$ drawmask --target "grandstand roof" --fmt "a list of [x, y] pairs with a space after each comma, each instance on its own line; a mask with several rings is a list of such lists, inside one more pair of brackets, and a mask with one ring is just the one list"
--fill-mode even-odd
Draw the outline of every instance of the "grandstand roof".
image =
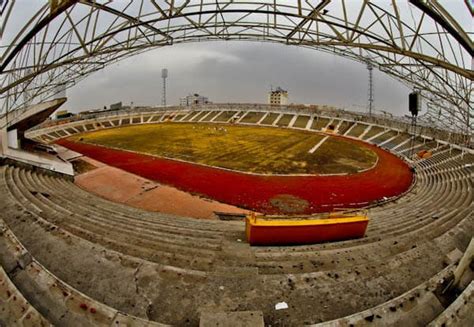
[[122, 59], [153, 49], [180, 43], [214, 40], [240, 40], [274, 42], [316, 49], [347, 57], [360, 62], [369, 62], [382, 71], [419, 90], [430, 103], [429, 114], [447, 128], [472, 134], [473, 124], [472, 80], [474, 76], [471, 65], [474, 52], [471, 27], [460, 19], [460, 12], [465, 11], [470, 15], [469, 1], [455, 8], [433, 0], [394, 1], [383, 5], [377, 1], [345, 2], [327, 0], [307, 1], [255, 1], [237, 2], [204, 0], [200, 1], [168, 2], [144, 0], [135, 1], [103, 2], [65, 0], [58, 2], [45, 2], [25, 14], [16, 2], [6, 2], [3, 7], [4, 17], [3, 38], [6, 42], [2, 52], [0, 71], [2, 111], [18, 109], [30, 103], [51, 98], [60, 86], [70, 87], [91, 74]]

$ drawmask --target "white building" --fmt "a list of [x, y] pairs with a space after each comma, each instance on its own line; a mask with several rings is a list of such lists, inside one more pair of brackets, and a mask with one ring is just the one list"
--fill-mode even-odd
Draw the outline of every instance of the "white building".
[[189, 94], [188, 96], [181, 98], [180, 99], [180, 105], [183, 106], [201, 105], [211, 103], [208, 99], [208, 98], [195, 93], [196, 94]]
[[283, 88], [278, 87], [274, 90], [271, 90], [268, 94], [268, 104], [273, 105], [284, 105], [288, 104], [288, 91], [281, 89]]

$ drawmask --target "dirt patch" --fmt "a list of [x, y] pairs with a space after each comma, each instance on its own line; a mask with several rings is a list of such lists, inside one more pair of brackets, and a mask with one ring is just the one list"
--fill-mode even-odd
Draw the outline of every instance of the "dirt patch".
[[289, 194], [281, 194], [274, 197], [269, 201], [273, 207], [278, 208], [279, 212], [286, 213], [298, 213], [306, 211], [309, 206], [309, 202], [305, 200]]
[[[250, 211], [233, 206], [225, 204], [181, 191], [173, 187], [164, 185], [113, 167], [98, 163], [98, 168], [75, 177], [75, 183], [82, 188], [90, 192], [112, 201], [125, 204], [133, 207], [158, 212], [202, 219], [218, 219], [214, 212], [224, 212], [230, 214], [246, 214]], [[85, 157], [85, 160], [94, 162], [95, 161]]]
[[93, 170], [98, 168], [94, 165], [82, 159], [76, 159], [70, 162], [73, 166], [74, 172], [77, 174], [82, 174]]

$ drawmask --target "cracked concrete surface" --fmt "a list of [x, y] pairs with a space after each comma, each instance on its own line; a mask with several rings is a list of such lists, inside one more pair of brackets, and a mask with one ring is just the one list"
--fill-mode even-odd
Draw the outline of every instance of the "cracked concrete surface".
[[[419, 285], [444, 268], [447, 254], [457, 247], [461, 250], [472, 234], [473, 219], [462, 219], [461, 210], [452, 211], [452, 215], [433, 220], [428, 213], [429, 224], [421, 238], [418, 231], [382, 239], [374, 230], [365, 239], [348, 242], [292, 247], [251, 247], [237, 240], [243, 239], [242, 224], [231, 222], [175, 220], [133, 212], [133, 217], [125, 218], [124, 208], [114, 205], [94, 206], [92, 210], [82, 213], [81, 206], [87, 207], [91, 199], [77, 196], [72, 203], [67, 203], [60, 194], [73, 184], [64, 184], [66, 188], [58, 190], [51, 188], [47, 199], [27, 191], [16, 196], [24, 196], [20, 202], [0, 202], [2, 218], [29, 251], [31, 255], [61, 280], [94, 299], [118, 310], [142, 318], [180, 326], [197, 326], [202, 312], [262, 311], [266, 322], [276, 326], [296, 326], [329, 320], [364, 310], [385, 302]], [[59, 206], [74, 205], [78, 212], [68, 216]], [[274, 305], [283, 301], [288, 303], [289, 309], [276, 311]], [[118, 209], [113, 215], [107, 208]], [[41, 206], [40, 200], [48, 204]], [[385, 225], [391, 228], [391, 221]]]

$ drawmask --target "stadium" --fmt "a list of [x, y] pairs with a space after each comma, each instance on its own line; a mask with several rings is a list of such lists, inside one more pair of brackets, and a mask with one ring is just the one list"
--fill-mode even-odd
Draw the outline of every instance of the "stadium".
[[[464, 30], [438, 1], [395, 2], [386, 10], [369, 0], [351, 20], [343, 3], [327, 1], [285, 2], [184, 1], [180, 3], [143, 0], [117, 4], [82, 1], [50, 1], [33, 17], [29, 17], [2, 55], [2, 94], [0, 178], [0, 326], [471, 326], [473, 322], [474, 151], [472, 145], [472, 71], [466, 59], [473, 53], [472, 32]], [[55, 120], [46, 119], [67, 101], [63, 91], [104, 66], [103, 60], [111, 63], [153, 47], [223, 38], [230, 40], [268, 41], [316, 48], [384, 68], [385, 72], [411, 85], [436, 108], [417, 120], [369, 113], [363, 113], [314, 105], [216, 104], [124, 108], [91, 112]], [[370, 218], [362, 237], [345, 237], [323, 242], [305, 242], [302, 231], [289, 243], [280, 242], [286, 232], [266, 232], [263, 245], [251, 244], [244, 216], [265, 215], [266, 219], [325, 219], [335, 213], [364, 214]], [[159, 189], [172, 188], [171, 197], [189, 199], [172, 211], [162, 210]], [[15, 1], [2, 5], [7, 27], [14, 16]], [[346, 31], [359, 33], [365, 42], [342, 39]], [[449, 53], [429, 42], [432, 36], [453, 50]], [[422, 20], [438, 27], [437, 35], [423, 29]], [[367, 15], [391, 28], [376, 29]], [[213, 216], [200, 217], [204, 206]], [[98, 14], [116, 18], [112, 23]], [[336, 234], [347, 228], [337, 224]], [[384, 38], [393, 27], [397, 33]], [[63, 48], [66, 38], [70, 48]]]

